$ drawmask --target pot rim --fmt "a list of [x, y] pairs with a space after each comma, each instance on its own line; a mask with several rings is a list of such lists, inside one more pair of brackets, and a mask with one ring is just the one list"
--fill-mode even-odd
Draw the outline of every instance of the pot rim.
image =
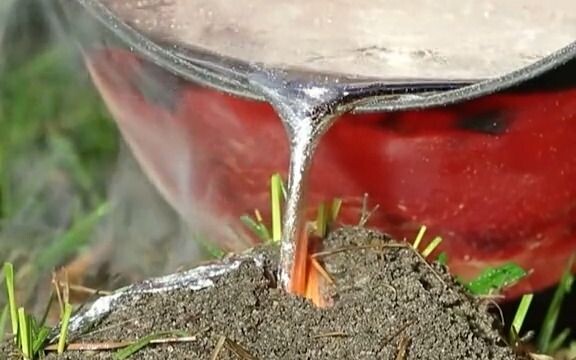
[[[369, 112], [420, 109], [457, 103], [495, 93], [520, 84], [564, 65], [571, 60], [576, 60], [576, 39], [572, 43], [529, 65], [495, 78], [482, 80], [428, 80], [424, 81], [404, 80], [370, 80], [360, 81], [342, 77], [336, 79], [340, 83], [345, 83], [343, 91], [351, 90], [355, 92], [355, 97], [367, 97], [364, 101], [356, 102], [353, 112]], [[253, 64], [217, 54], [208, 50], [197, 47], [170, 46], [154, 41], [125, 22], [98, 0], [76, 0], [79, 4], [110, 30], [121, 40], [130, 45], [131, 49], [158, 65], [186, 79], [214, 89], [226, 92], [241, 97], [261, 101], [267, 100], [260, 89], [250, 79], [250, 75], [259, 72], [279, 73], [274, 70], [268, 70], [261, 64]], [[300, 77], [326, 79], [327, 74], [293, 71], [289, 74]]]

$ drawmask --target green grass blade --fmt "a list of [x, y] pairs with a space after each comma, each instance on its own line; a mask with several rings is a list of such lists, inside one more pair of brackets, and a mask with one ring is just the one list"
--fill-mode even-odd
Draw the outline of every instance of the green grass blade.
[[515, 263], [507, 263], [497, 267], [485, 269], [480, 275], [465, 285], [471, 293], [475, 295], [487, 295], [494, 291], [499, 291], [515, 283], [527, 275], [526, 271]]
[[434, 238], [430, 243], [424, 250], [422, 253], [422, 255], [425, 259], [426, 258], [439, 246], [443, 239], [440, 237], [438, 236]]
[[108, 202], [103, 203], [86, 216], [76, 222], [68, 231], [58, 238], [54, 240], [51, 246], [47, 248], [38, 256], [37, 265], [40, 270], [51, 268], [54, 264], [56, 259], [60, 259], [72, 252], [74, 252], [85, 242], [93, 228], [98, 222], [104, 216], [110, 211], [111, 207]]
[[143, 348], [147, 346], [150, 342], [154, 340], [159, 339], [166, 337], [182, 337], [187, 336], [187, 333], [179, 331], [170, 331], [166, 332], [161, 332], [148, 335], [142, 338], [130, 345], [116, 352], [113, 357], [114, 360], [123, 360], [127, 359]]
[[270, 241], [271, 237], [269, 232], [265, 225], [262, 223], [255, 220], [251, 217], [247, 215], [244, 215], [240, 217], [240, 219], [245, 226], [246, 226], [254, 232], [261, 240], [265, 242]]
[[7, 325], [9, 310], [9, 305], [5, 305], [0, 316], [0, 342], [3, 342], [4, 340], [6, 327]]
[[27, 314], [25, 312], [24, 308], [20, 307], [18, 310], [19, 331], [18, 336], [21, 348], [23, 354], [26, 359], [30, 359], [32, 354], [31, 348], [29, 323]]
[[41, 326], [39, 330], [35, 335], [33, 340], [32, 347], [33, 354], [36, 355], [44, 346], [50, 334], [50, 328], [42, 326]]
[[563, 345], [565, 343], [571, 332], [570, 329], [566, 328], [559, 334], [550, 342], [549, 351], [550, 354], [555, 354]]
[[272, 221], [272, 242], [278, 242], [281, 240], [282, 226], [282, 217], [281, 202], [283, 194], [282, 193], [282, 177], [278, 174], [274, 174], [271, 178], [271, 199]]
[[540, 352], [545, 353], [549, 353], [554, 332], [563, 302], [566, 295], [570, 292], [574, 278], [571, 272], [572, 267], [574, 263], [575, 257], [573, 254], [570, 259], [558, 285], [546, 313], [542, 327], [537, 340], [537, 345]]
[[18, 336], [18, 328], [19, 322], [17, 305], [15, 297], [14, 271], [12, 263], [5, 263], [3, 269], [5, 282], [6, 284], [9, 310], [11, 319], [12, 333], [14, 336]]
[[412, 245], [414, 249], [418, 251], [420, 244], [422, 240], [427, 229], [428, 228], [424, 225], [423, 224], [420, 228], [418, 233]]
[[328, 228], [328, 220], [329, 222], [327, 208], [325, 203], [321, 203], [318, 208], [317, 212], [316, 225], [316, 235], [322, 238], [326, 236]]
[[510, 330], [510, 337], [511, 339], [515, 336], [513, 334], [519, 335], [525, 319], [533, 298], [533, 294], [525, 294], [522, 298], [518, 308], [513, 319], [512, 324]]
[[444, 266], [446, 266], [448, 262], [448, 256], [446, 252], [442, 252], [438, 255], [437, 262], [440, 264]]
[[339, 198], [335, 198], [332, 202], [330, 218], [330, 223], [332, 223], [336, 221], [339, 215], [342, 205], [343, 201]]
[[46, 321], [56, 297], [54, 290], [52, 290], [49, 297], [44, 309], [42, 317], [40, 319], [39, 326], [42, 327], [46, 324]]
[[[0, 172], [0, 193], [2, 196], [2, 201], [0, 201], [0, 209], [2, 218], [6, 219], [11, 217], [13, 212], [13, 205], [14, 201], [12, 199], [13, 196], [12, 191], [10, 184], [9, 178], [6, 173]], [[8, 162], [3, 159], [7, 157], [3, 152], [0, 152], [0, 169], [6, 169], [9, 167], [5, 164]]]
[[[38, 326], [37, 322], [33, 316], [29, 314], [28, 313], [29, 325], [29, 330], [31, 342], [31, 348], [33, 349], [33, 344], [36, 337], [36, 336], [40, 330]], [[33, 350], [32, 354], [34, 354]]]
[[569, 343], [566, 348], [567, 352], [566, 357], [567, 355], [567, 359], [575, 359], [576, 357], [576, 340], [572, 339]]
[[194, 241], [196, 241], [203, 250], [205, 252], [210, 256], [214, 258], [218, 259], [222, 258], [225, 254], [225, 251], [214, 244], [214, 243], [207, 240], [206, 237], [200, 234], [195, 234], [193, 237]]
[[68, 303], [64, 303], [64, 313], [62, 314], [60, 334], [59, 337], [58, 346], [57, 350], [58, 354], [62, 354], [65, 350], [68, 332], [68, 328], [71, 315], [72, 311], [72, 306]]

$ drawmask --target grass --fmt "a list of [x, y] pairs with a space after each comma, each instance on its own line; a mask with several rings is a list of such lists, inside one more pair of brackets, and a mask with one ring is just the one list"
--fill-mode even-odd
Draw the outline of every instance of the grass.
[[[490, 295], [501, 291], [505, 288], [514, 284], [528, 274], [525, 270], [516, 264], [512, 263], [507, 263], [499, 266], [487, 268], [476, 277], [470, 281], [466, 281], [459, 279], [459, 281], [465, 285], [470, 293], [477, 296], [481, 296]], [[438, 236], [434, 237], [426, 246], [423, 251], [419, 251], [427, 229], [426, 225], [422, 225], [419, 230], [411, 245], [414, 250], [419, 252], [424, 258], [428, 258], [438, 247], [442, 243], [442, 238]], [[444, 253], [440, 253], [436, 260], [445, 266], [447, 263], [447, 255]]]
[[166, 332], [161, 332], [150, 334], [141, 338], [127, 346], [119, 350], [114, 354], [113, 359], [116, 360], [124, 360], [129, 358], [136, 353], [142, 349], [158, 340], [164, 339], [168, 337], [173, 338], [184, 338], [189, 336], [186, 332], [178, 331], [168, 331]]
[[254, 216], [246, 215], [241, 216], [240, 220], [263, 242], [267, 242], [271, 241], [272, 237], [262, 217], [261, 213], [257, 210], [254, 211]]
[[43, 354], [44, 347], [47, 342], [49, 334], [49, 328], [38, 322], [33, 315], [26, 312], [25, 308], [19, 305], [16, 299], [15, 293], [16, 285], [14, 279], [14, 269], [12, 263], [4, 263], [3, 270], [4, 280], [9, 301], [8, 305], [12, 328], [12, 335], [14, 343], [20, 350], [24, 359], [34, 360]]
[[271, 227], [269, 229], [262, 216], [260, 210], [256, 209], [254, 211], [254, 216], [246, 215], [241, 216], [241, 220], [259, 239], [265, 243], [272, 242], [278, 242], [281, 240], [282, 226], [282, 205], [285, 198], [286, 190], [281, 175], [275, 172], [270, 178]]
[[0, 314], [0, 341], [1, 341], [6, 338], [5, 337], [5, 333], [9, 316], [9, 306], [5, 305], [3, 308], [2, 312]]
[[[259, 209], [254, 210], [254, 216], [246, 215], [241, 216], [240, 220], [264, 243], [276, 243], [281, 240], [282, 228], [282, 206], [286, 196], [286, 190], [284, 182], [280, 174], [275, 172], [270, 178], [270, 202], [271, 224], [270, 229], [267, 225], [261, 214]], [[320, 237], [326, 236], [329, 228], [336, 220], [339, 214], [342, 204], [342, 199], [336, 198], [329, 202], [323, 202], [318, 205], [316, 218], [311, 224], [314, 229], [315, 234]]]
[[422, 252], [422, 255], [426, 258], [432, 254], [440, 244], [442, 242], [442, 238], [437, 236], [430, 242]]
[[6, 284], [7, 292], [8, 304], [7, 304], [9, 311], [11, 322], [12, 334], [17, 334], [19, 325], [18, 319], [16, 299], [15, 298], [14, 272], [12, 263], [5, 263], [3, 269], [4, 280]]
[[496, 267], [491, 267], [483, 270], [478, 276], [467, 283], [466, 286], [471, 293], [475, 295], [489, 295], [494, 292], [499, 292], [504, 288], [512, 285], [528, 275], [527, 271], [522, 268], [518, 265], [514, 263], [506, 263]]
[[575, 260], [574, 254], [570, 259], [566, 267], [566, 269], [557, 287], [552, 300], [550, 303], [544, 320], [542, 329], [540, 330], [537, 342], [538, 349], [544, 353], [550, 354], [556, 351], [565, 341], [569, 335], [569, 330], [564, 330], [555, 336], [556, 325], [559, 317], [562, 305], [567, 294], [571, 291], [574, 280], [574, 276], [571, 271], [573, 265]]
[[[564, 358], [571, 359], [576, 358], [576, 340], [568, 341], [571, 334], [571, 330], [567, 328], [556, 334], [556, 330], [558, 321], [565, 298], [572, 290], [572, 286], [574, 281], [574, 276], [571, 270], [575, 260], [576, 255], [573, 255], [568, 262], [562, 278], [557, 286], [551, 302], [549, 303], [545, 318], [539, 331], [536, 341], [536, 346], [538, 353], [553, 356], [558, 353], [562, 347], [566, 347]], [[511, 343], [516, 345], [522, 342], [520, 335], [522, 326], [528, 314], [534, 295], [532, 294], [524, 294], [521, 300], [511, 325], [509, 337]]]
[[278, 242], [281, 240], [282, 226], [282, 209], [281, 209], [283, 197], [284, 197], [282, 189], [284, 187], [282, 179], [280, 174], [273, 174], [270, 180], [271, 208], [272, 212], [272, 242]]
[[[60, 306], [60, 331], [55, 349], [47, 340], [51, 330], [36, 319], [34, 315], [27, 313], [24, 307], [18, 305], [14, 294], [16, 286], [13, 278], [14, 270], [12, 263], [5, 263], [3, 269], [6, 291], [10, 300], [8, 305], [12, 326], [12, 336], [15, 344], [20, 351], [24, 360], [34, 360], [43, 358], [48, 350], [56, 350], [58, 354], [63, 354], [68, 346], [68, 330], [73, 308], [69, 301], [69, 288], [65, 285], [61, 291], [59, 282], [53, 281]], [[143, 348], [153, 343], [162, 343], [195, 341], [196, 337], [181, 331], [170, 331], [150, 334], [135, 341], [120, 343], [106, 343], [100, 344], [102, 349], [111, 349], [120, 348], [114, 355], [113, 359], [122, 360], [127, 359]]]
[[64, 310], [61, 316], [61, 322], [58, 346], [57, 350], [58, 354], [62, 354], [65, 350], [68, 333], [68, 327], [70, 319], [72, 312], [72, 307], [70, 303], [66, 302], [64, 305]]
[[510, 332], [509, 336], [511, 343], [515, 343], [518, 338], [525, 320], [534, 296], [533, 294], [525, 294], [522, 298], [519, 305], [512, 322], [510, 328]]
[[418, 250], [425, 234], [427, 227], [424, 225], [422, 225], [419, 230], [415, 239], [412, 244], [413, 248], [416, 250]]

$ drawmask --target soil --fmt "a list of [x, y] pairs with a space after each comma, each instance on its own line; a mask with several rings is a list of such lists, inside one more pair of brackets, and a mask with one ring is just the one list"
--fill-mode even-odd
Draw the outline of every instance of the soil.
[[[219, 278], [212, 287], [195, 291], [184, 288], [163, 292], [151, 292], [117, 298], [114, 310], [81, 336], [74, 338], [74, 342], [94, 342], [132, 340], [161, 331], [181, 330], [197, 335], [195, 341], [147, 346], [131, 358], [144, 360], [167, 359], [382, 359], [402, 360], [406, 359], [467, 359], [472, 360], [527, 359], [512, 350], [502, 338], [500, 319], [488, 311], [488, 303], [470, 296], [452, 278], [445, 267], [437, 263], [429, 264], [411, 249], [395, 247], [385, 235], [365, 228], [343, 228], [333, 232], [325, 242], [325, 250], [339, 250], [323, 257], [324, 266], [336, 283], [326, 288], [333, 299], [333, 306], [320, 310], [306, 300], [288, 295], [276, 288], [273, 273], [277, 253], [269, 248], [252, 250], [265, 255], [267, 260], [263, 266], [252, 261], [244, 262], [237, 269]], [[62, 356], [49, 355], [46, 359], [112, 359], [113, 352], [70, 351]], [[225, 339], [224, 346], [215, 354], [218, 342]], [[240, 357], [233, 348], [244, 350], [245, 354]]]

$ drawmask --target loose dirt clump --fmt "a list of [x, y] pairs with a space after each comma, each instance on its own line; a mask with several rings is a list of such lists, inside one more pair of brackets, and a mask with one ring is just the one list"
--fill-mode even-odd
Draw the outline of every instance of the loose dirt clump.
[[[500, 320], [488, 312], [487, 303], [472, 297], [449, 275], [445, 267], [438, 264], [430, 265], [411, 249], [396, 246], [383, 234], [363, 228], [343, 228], [333, 232], [325, 242], [324, 249], [328, 253], [321, 257], [325, 268], [336, 282], [325, 289], [333, 297], [333, 306], [320, 310], [306, 300], [288, 295], [276, 288], [274, 276], [276, 249], [265, 248], [252, 250], [267, 259], [263, 265], [249, 260], [216, 281], [215, 286], [196, 291], [180, 288], [164, 292], [151, 292], [119, 297], [110, 313], [73, 341], [87, 343], [133, 340], [156, 332], [178, 330], [196, 335], [196, 340], [184, 343], [149, 345], [132, 357], [145, 360], [168, 359], [384, 359], [400, 360], [423, 359], [429, 360], [472, 359], [492, 360], [525, 358], [513, 351], [500, 336]], [[112, 359], [113, 351], [75, 352], [70, 351], [57, 359]]]

